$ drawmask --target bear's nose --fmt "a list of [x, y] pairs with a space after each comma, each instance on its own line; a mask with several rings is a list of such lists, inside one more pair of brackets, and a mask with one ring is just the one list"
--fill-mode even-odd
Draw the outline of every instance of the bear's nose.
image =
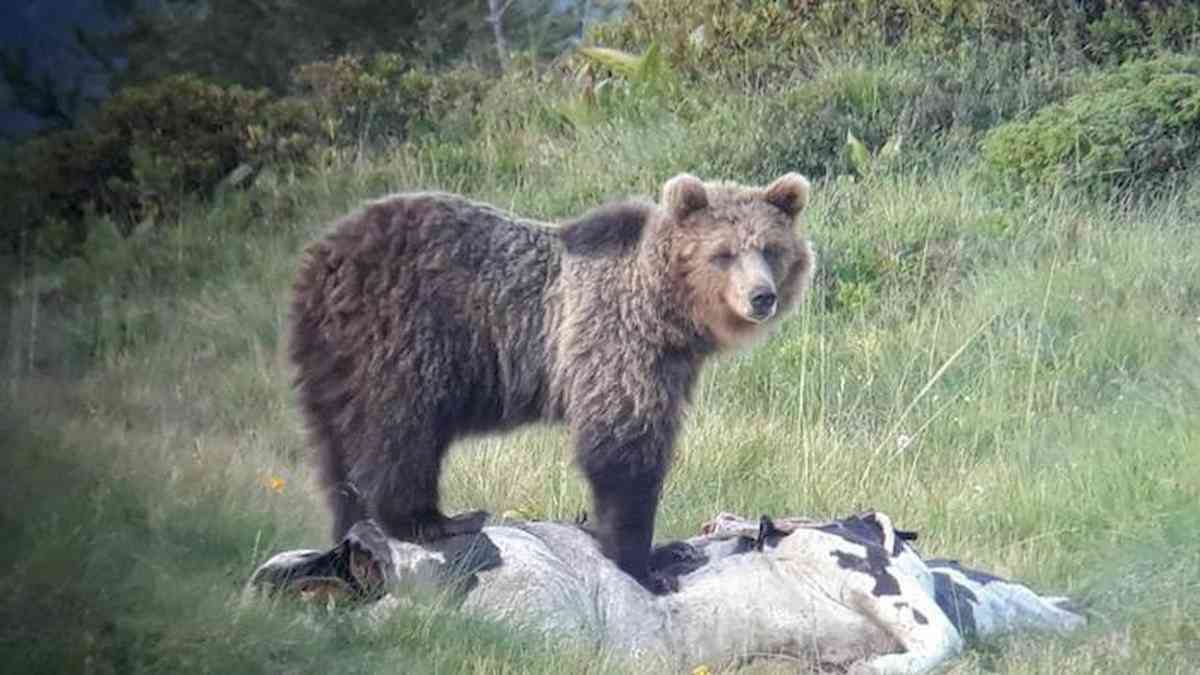
[[777, 300], [777, 296], [773, 289], [766, 288], [759, 288], [751, 295], [751, 304], [755, 317], [762, 317], [769, 316], [773, 311]]

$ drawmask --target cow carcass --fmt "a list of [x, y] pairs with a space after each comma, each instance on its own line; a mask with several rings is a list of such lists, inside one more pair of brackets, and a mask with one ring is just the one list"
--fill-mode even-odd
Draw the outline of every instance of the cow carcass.
[[884, 513], [868, 512], [824, 523], [802, 518], [748, 519], [724, 512], [702, 526], [700, 535], [656, 548], [652, 564], [658, 572], [679, 579], [676, 593], [652, 595], [600, 553], [591, 536], [577, 525], [552, 522], [509, 522], [486, 527], [481, 533], [421, 544], [391, 540], [371, 521], [359, 522], [334, 549], [289, 551], [274, 556], [255, 570], [248, 587], [276, 592], [339, 597], [369, 605], [367, 614], [377, 619], [396, 609], [417, 588], [442, 589], [463, 611], [568, 640], [579, 640], [667, 670], [730, 666], [758, 658], [783, 657], [822, 669], [903, 674], [928, 672], [960, 654], [965, 641], [1019, 631], [1067, 632], [1084, 625], [1084, 617], [1064, 598], [1038, 595], [1026, 586], [943, 559], [923, 559], [914, 547], [915, 534], [896, 529]]

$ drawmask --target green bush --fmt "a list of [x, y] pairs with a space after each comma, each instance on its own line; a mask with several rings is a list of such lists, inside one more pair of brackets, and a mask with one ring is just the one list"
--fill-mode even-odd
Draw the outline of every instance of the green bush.
[[1150, 47], [1183, 51], [1195, 47], [1200, 36], [1200, 9], [1190, 0], [1161, 0], [1153, 3], [1116, 0], [997, 2], [990, 0], [816, 0], [801, 2], [772, 0], [644, 0], [632, 4], [621, 21], [598, 25], [588, 36], [594, 44], [638, 53], [652, 43], [659, 44], [669, 65], [690, 76], [713, 76], [755, 87], [777, 75], [805, 71], [834, 51], [904, 45], [937, 56], [964, 45], [985, 42], [1049, 46], [1059, 52], [1079, 52], [1096, 61], [1127, 57]]
[[[810, 176], [834, 175], [854, 172], [850, 157], [844, 151], [849, 131], [871, 149], [881, 148], [889, 139], [901, 134], [911, 103], [919, 98], [926, 85], [914, 70], [883, 67], [871, 68], [855, 65], [832, 69], [794, 87], [781, 96], [772, 100], [766, 109], [765, 127], [778, 130], [786, 142], [767, 145], [754, 150], [764, 162], [771, 162], [774, 172], [791, 165]], [[930, 120], [930, 126], [950, 125], [950, 119]]]
[[[883, 61], [873, 58], [826, 64], [806, 78], [757, 97], [739, 97], [735, 110], [725, 110], [728, 105], [714, 106], [693, 124], [712, 126], [710, 152], [732, 159], [735, 173], [767, 177], [789, 170], [799, 170], [813, 177], [861, 172], [846, 149], [848, 132], [861, 141], [869, 156], [884, 158], [902, 147], [903, 159], [899, 162], [872, 162], [880, 165], [909, 166], [928, 151], [944, 152], [954, 147], [974, 149], [980, 134], [1003, 122], [1036, 110], [1068, 93], [1062, 73], [1051, 59], [1033, 60], [1019, 47], [996, 45], [985, 53], [965, 49], [935, 61], [916, 55], [895, 54]], [[756, 129], [753, 144], [730, 143], [730, 129]]]
[[136, 209], [162, 202], [165, 196], [184, 194], [205, 194], [241, 163], [258, 164], [305, 160], [315, 132], [299, 103], [276, 100], [264, 90], [248, 90], [237, 86], [223, 88], [190, 75], [169, 77], [150, 86], [124, 89], [101, 110], [95, 124], [95, 135], [109, 140], [125, 150], [120, 160], [127, 161], [128, 173], [122, 171], [106, 178], [117, 209]]
[[1090, 3], [1103, 6], [1103, 12], [1097, 6], [1082, 31], [1085, 39], [1084, 50], [1092, 60], [1099, 62], [1120, 62], [1134, 58], [1143, 58], [1155, 51], [1168, 51], [1187, 52], [1200, 46], [1200, 6], [1190, 2], [1167, 1], [1154, 3], [1116, 0]]
[[969, 30], [1006, 11], [1004, 4], [973, 0], [931, 3], [918, 0], [782, 2], [742, 0], [649, 0], [632, 4], [623, 21], [597, 26], [589, 36], [596, 44], [637, 52], [652, 42], [661, 45], [668, 63], [687, 75], [716, 75], [730, 80], [745, 79], [750, 72], [760, 80], [809, 68], [834, 49], [856, 49], [903, 42], [918, 42], [941, 50], [956, 45]]
[[303, 94], [317, 109], [323, 126], [331, 141], [338, 144], [350, 145], [367, 140], [389, 139], [399, 141], [424, 132], [470, 129], [474, 115], [495, 79], [486, 73], [472, 66], [459, 66], [440, 72], [413, 66], [401, 56], [393, 53], [380, 53], [368, 58], [347, 54], [330, 60], [317, 61], [298, 67], [292, 76]]
[[1169, 55], [1152, 59], [1129, 62], [1114, 70], [1088, 78], [1077, 93], [1061, 103], [1049, 105], [1027, 120], [1005, 124], [990, 133], [982, 146], [986, 158], [997, 171], [1025, 183], [1047, 186], [1076, 186], [1105, 191], [1115, 187], [1148, 186], [1165, 180], [1192, 164], [1200, 151], [1200, 57]]
[[275, 99], [264, 91], [214, 85], [192, 75], [178, 75], [143, 86], [126, 88], [107, 101], [87, 125], [36, 138], [15, 149], [1, 179], [7, 186], [0, 199], [10, 217], [0, 235], [0, 244], [13, 251], [23, 238], [45, 254], [62, 255], [73, 251], [87, 238], [86, 217], [92, 213], [113, 215], [126, 233], [136, 224], [172, 212], [182, 196], [207, 195], [240, 164], [252, 171], [266, 164], [304, 162], [319, 136], [313, 119], [299, 102]]

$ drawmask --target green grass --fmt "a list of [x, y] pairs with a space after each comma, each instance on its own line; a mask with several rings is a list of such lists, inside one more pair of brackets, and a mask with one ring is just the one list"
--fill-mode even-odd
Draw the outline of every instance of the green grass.
[[[1200, 651], [1200, 548], [1194, 541], [1200, 507], [1200, 249], [1194, 230], [1200, 210], [1200, 171], [1159, 197], [1099, 203], [1070, 194], [1012, 193], [982, 173], [970, 140], [953, 135], [925, 138], [890, 168], [865, 179], [819, 180], [806, 221], [820, 254], [820, 275], [810, 301], [758, 349], [721, 358], [702, 377], [663, 501], [658, 537], [686, 537], [719, 510], [823, 517], [877, 507], [920, 534], [924, 553], [950, 556], [1087, 602], [1094, 621], [1085, 632], [1066, 638], [1019, 638], [973, 648], [952, 672], [1191, 673]], [[762, 126], [774, 118], [779, 100], [730, 99], [690, 118], [621, 105], [569, 126], [486, 130], [472, 145], [429, 144], [362, 159], [337, 158], [308, 178], [268, 175], [248, 192], [223, 196], [128, 239], [97, 237], [85, 259], [60, 266], [28, 263], [12, 276], [4, 318], [0, 517], [7, 539], [0, 555], [0, 659], [16, 672], [603, 672], [631, 670], [616, 654], [598, 658], [429, 605], [372, 628], [347, 616], [284, 603], [244, 603], [240, 589], [255, 565], [277, 550], [324, 545], [328, 518], [315, 489], [289, 380], [283, 332], [289, 283], [301, 244], [362, 199], [397, 189], [435, 187], [465, 192], [527, 214], [554, 219], [626, 193], [650, 192], [677, 170], [765, 182], [784, 153]], [[562, 429], [540, 428], [466, 443], [453, 454], [445, 480], [448, 505], [569, 520], [588, 504]]]

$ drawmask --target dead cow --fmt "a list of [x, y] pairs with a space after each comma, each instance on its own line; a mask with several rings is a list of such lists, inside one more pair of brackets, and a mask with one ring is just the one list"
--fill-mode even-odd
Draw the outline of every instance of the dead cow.
[[887, 515], [872, 511], [827, 523], [795, 518], [749, 520], [724, 512], [703, 526], [701, 535], [657, 548], [651, 565], [680, 578], [679, 591], [655, 597], [601, 554], [592, 537], [574, 525], [548, 522], [509, 523], [487, 527], [482, 532], [421, 545], [389, 539], [370, 521], [359, 522], [337, 548], [327, 551], [306, 550], [281, 553], [260, 566], [251, 579], [251, 588], [330, 593], [375, 601], [370, 610], [376, 617], [401, 603], [402, 589], [418, 586], [452, 588], [464, 611], [568, 639], [584, 638], [592, 644], [669, 668], [736, 665], [754, 658], [787, 657], [816, 667], [880, 673], [926, 673], [960, 653], [965, 639], [989, 637], [1013, 631], [1071, 631], [1085, 622], [1062, 598], [1040, 596], [1024, 586], [944, 560], [922, 560], [911, 542], [916, 535], [895, 529]]

